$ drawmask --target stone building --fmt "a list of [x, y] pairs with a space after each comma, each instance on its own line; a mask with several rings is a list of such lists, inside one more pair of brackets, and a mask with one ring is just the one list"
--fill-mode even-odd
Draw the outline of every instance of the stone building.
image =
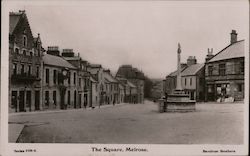
[[97, 98], [97, 102], [99, 106], [106, 104], [106, 95], [107, 97], [106, 91], [104, 75], [104, 70], [101, 65], [97, 64], [88, 64], [87, 66], [87, 70], [91, 75], [94, 80], [97, 81], [97, 95], [96, 93]]
[[123, 87], [124, 93], [124, 95], [122, 95], [123, 93], [120, 94], [125, 98], [121, 99], [126, 103], [138, 103], [137, 98], [138, 94], [137, 90], [138, 91], [136, 86], [131, 82], [127, 79], [126, 78], [117, 76], [116, 78], [119, 82], [124, 88]]
[[232, 98], [234, 100], [243, 100], [245, 95], [244, 94], [244, 54], [245, 50], [244, 47], [245, 41], [243, 40], [237, 41], [237, 34], [235, 30], [232, 30], [231, 35], [231, 41], [229, 45], [213, 56], [211, 52], [208, 53], [205, 65], [205, 78], [206, 82], [205, 87], [205, 101], [223, 101], [228, 98]]
[[[173, 72], [166, 76], [165, 80], [163, 82], [163, 92], [166, 93], [170, 94], [173, 93], [173, 92], [176, 88], [176, 83], [177, 79], [176, 81], [177, 74], [177, 70]], [[185, 70], [187, 67], [188, 67], [186, 63], [182, 63], [181, 66], [181, 71]]]
[[[196, 59], [195, 56], [189, 56], [187, 60], [187, 63], [182, 63], [181, 66], [181, 83], [182, 87], [186, 94], [189, 94], [191, 100], [204, 101], [204, 78], [204, 64], [199, 64]], [[163, 91], [169, 93], [167, 94], [172, 94], [176, 87], [176, 81], [177, 71], [175, 71], [166, 76], [165, 82], [164, 80], [163, 83], [164, 83], [163, 86], [164, 86]]]
[[37, 39], [32, 35], [32, 31], [30, 27], [28, 19], [24, 10], [18, 12], [10, 12], [9, 17], [9, 102], [9, 112], [21, 112], [38, 110], [42, 109], [41, 103], [42, 103], [41, 82], [42, 60], [42, 50], [43, 52], [42, 44], [39, 33]]
[[144, 103], [144, 85], [145, 77], [143, 73], [136, 68], [134, 68], [130, 65], [124, 65], [120, 66], [116, 74], [116, 77], [123, 77], [129, 80], [132, 84], [136, 86], [137, 92], [136, 90], [137, 95], [135, 95], [135, 103]]
[[77, 68], [72, 65], [60, 56], [60, 52], [58, 47], [54, 46], [56, 47], [48, 47], [48, 49], [47, 54], [44, 54], [43, 59], [44, 68], [43, 69], [43, 76], [42, 81], [43, 85], [43, 109], [57, 109], [78, 108], [82, 106], [78, 102], [77, 94], [78, 92], [78, 85]]
[[115, 79], [110, 72], [110, 70], [104, 70], [104, 73], [105, 85], [107, 89], [106, 90], [107, 98], [106, 100], [108, 104], [113, 104], [113, 105], [117, 103], [118, 103], [118, 88], [119, 90], [118, 86], [119, 84], [118, 80]]
[[73, 49], [63, 49], [62, 56], [62, 57], [75, 67], [77, 68], [78, 80], [78, 100], [81, 105], [79, 106], [88, 107], [92, 107], [92, 96], [91, 90], [92, 92], [91, 79], [91, 75], [87, 70], [88, 62], [82, 59], [79, 54], [76, 57]]
[[186, 69], [181, 72], [181, 79], [182, 87], [185, 92], [185, 93], [189, 95], [191, 100], [202, 101], [204, 101], [204, 94], [205, 88], [204, 86], [205, 82], [205, 73], [204, 64], [201, 64], [194, 62], [196, 64], [189, 65]]

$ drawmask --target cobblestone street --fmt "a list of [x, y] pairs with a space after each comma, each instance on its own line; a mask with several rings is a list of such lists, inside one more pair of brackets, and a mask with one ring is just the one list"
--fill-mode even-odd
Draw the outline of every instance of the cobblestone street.
[[[18, 142], [35, 143], [86, 143], [133, 144], [243, 144], [243, 104], [239, 103], [229, 104], [224, 104], [206, 103], [196, 105], [196, 112], [188, 113], [158, 113], [158, 107], [156, 103], [145, 101], [145, 104], [123, 104], [99, 109], [98, 107], [93, 110], [75, 110], [41, 113], [19, 114], [9, 115], [9, 125], [18, 123], [25, 126], [18, 139]], [[9, 129], [10, 133], [14, 129]]]

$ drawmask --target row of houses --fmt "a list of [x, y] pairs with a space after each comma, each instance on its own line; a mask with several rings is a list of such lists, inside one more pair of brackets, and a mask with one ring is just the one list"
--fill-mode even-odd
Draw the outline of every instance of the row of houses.
[[[41, 39], [39, 33], [35, 38], [33, 35], [25, 11], [21, 11], [17, 12], [11, 12], [9, 16], [9, 99], [9, 112], [21, 112], [52, 109], [61, 109], [94, 107], [109, 104], [117, 104], [125, 102], [130, 103], [143, 103], [144, 98], [143, 87], [144, 87], [143, 78], [132, 77], [135, 79], [126, 78], [126, 75], [118, 74], [114, 77], [109, 69], [104, 69], [100, 64], [92, 64], [82, 58], [73, 51], [73, 49], [64, 49], [60, 50], [58, 46], [49, 46], [47, 49], [43, 48]], [[141, 72], [137, 71], [136, 73], [144, 74]], [[133, 83], [138, 81], [142, 83]], [[139, 96], [140, 100], [137, 100]]]
[[[237, 40], [237, 34], [235, 30], [232, 30], [230, 37], [230, 44], [214, 55], [213, 53], [213, 49], [209, 49], [204, 63], [197, 63], [195, 56], [189, 56], [186, 63], [181, 63], [181, 81], [182, 87], [186, 93], [190, 95], [190, 99], [200, 101], [217, 101], [222, 102], [231, 99], [230, 101], [239, 101], [244, 99], [244, 52], [245, 54], [244, 45], [244, 40]], [[173, 92], [176, 87], [176, 81], [177, 71], [175, 71], [166, 76], [166, 77], [163, 81], [163, 92], [170, 94]]]

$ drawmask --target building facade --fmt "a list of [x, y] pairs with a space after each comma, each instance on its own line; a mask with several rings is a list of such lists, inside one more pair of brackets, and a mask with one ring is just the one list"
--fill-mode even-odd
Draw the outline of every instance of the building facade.
[[245, 95], [244, 94], [244, 68], [245, 64], [244, 59], [244, 51], [245, 53], [244, 44], [245, 44], [244, 40], [237, 41], [237, 34], [234, 29], [231, 34], [231, 43], [226, 47], [219, 52], [214, 56], [208, 58], [205, 64], [205, 73], [206, 87], [205, 92], [206, 90], [205, 99], [207, 101], [224, 101], [228, 98], [232, 98], [234, 101], [243, 100]]
[[120, 66], [116, 74], [116, 77], [123, 77], [125, 78], [134, 85], [135, 85], [136, 89], [136, 93], [134, 100], [135, 103], [144, 103], [144, 94], [145, 78], [144, 74], [136, 68], [134, 68], [130, 65], [123, 65], [121, 66]]
[[48, 47], [48, 49], [47, 54], [43, 54], [43, 61], [44, 66], [43, 71], [43, 80], [42, 78], [43, 86], [43, 109], [60, 109], [77, 108], [82, 107], [78, 100], [77, 95], [78, 97], [78, 79], [77, 68], [72, 65], [60, 56], [58, 47]]
[[43, 67], [42, 66], [42, 56], [43, 52], [42, 43], [40, 39], [40, 35], [36, 38], [33, 37], [29, 22], [27, 17], [25, 11], [21, 11], [17, 12], [11, 12], [9, 15], [9, 77], [9, 112], [22, 112], [38, 110], [42, 109], [42, 100], [40, 97], [42, 96], [41, 89], [42, 89], [41, 82], [42, 76], [41, 72]]

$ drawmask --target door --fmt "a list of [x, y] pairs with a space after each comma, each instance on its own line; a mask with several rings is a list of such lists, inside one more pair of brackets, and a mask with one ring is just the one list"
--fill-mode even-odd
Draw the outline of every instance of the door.
[[11, 108], [13, 109], [14, 107], [16, 113], [17, 111], [17, 91], [12, 91], [11, 104]]
[[24, 96], [25, 92], [24, 91], [20, 91], [19, 94], [20, 94], [19, 97], [19, 110], [20, 112], [24, 112], [25, 111], [24, 106]]
[[35, 91], [35, 110], [39, 110], [40, 108], [39, 109], [40, 103], [40, 91]]
[[30, 109], [28, 110], [31, 111], [31, 91], [27, 91], [26, 94], [26, 108]]
[[79, 100], [78, 101], [79, 108], [81, 108], [81, 94], [78, 94], [79, 99], [78, 97]]
[[194, 100], [194, 91], [191, 91], [190, 94], [191, 94], [190, 97], [191, 100]]

